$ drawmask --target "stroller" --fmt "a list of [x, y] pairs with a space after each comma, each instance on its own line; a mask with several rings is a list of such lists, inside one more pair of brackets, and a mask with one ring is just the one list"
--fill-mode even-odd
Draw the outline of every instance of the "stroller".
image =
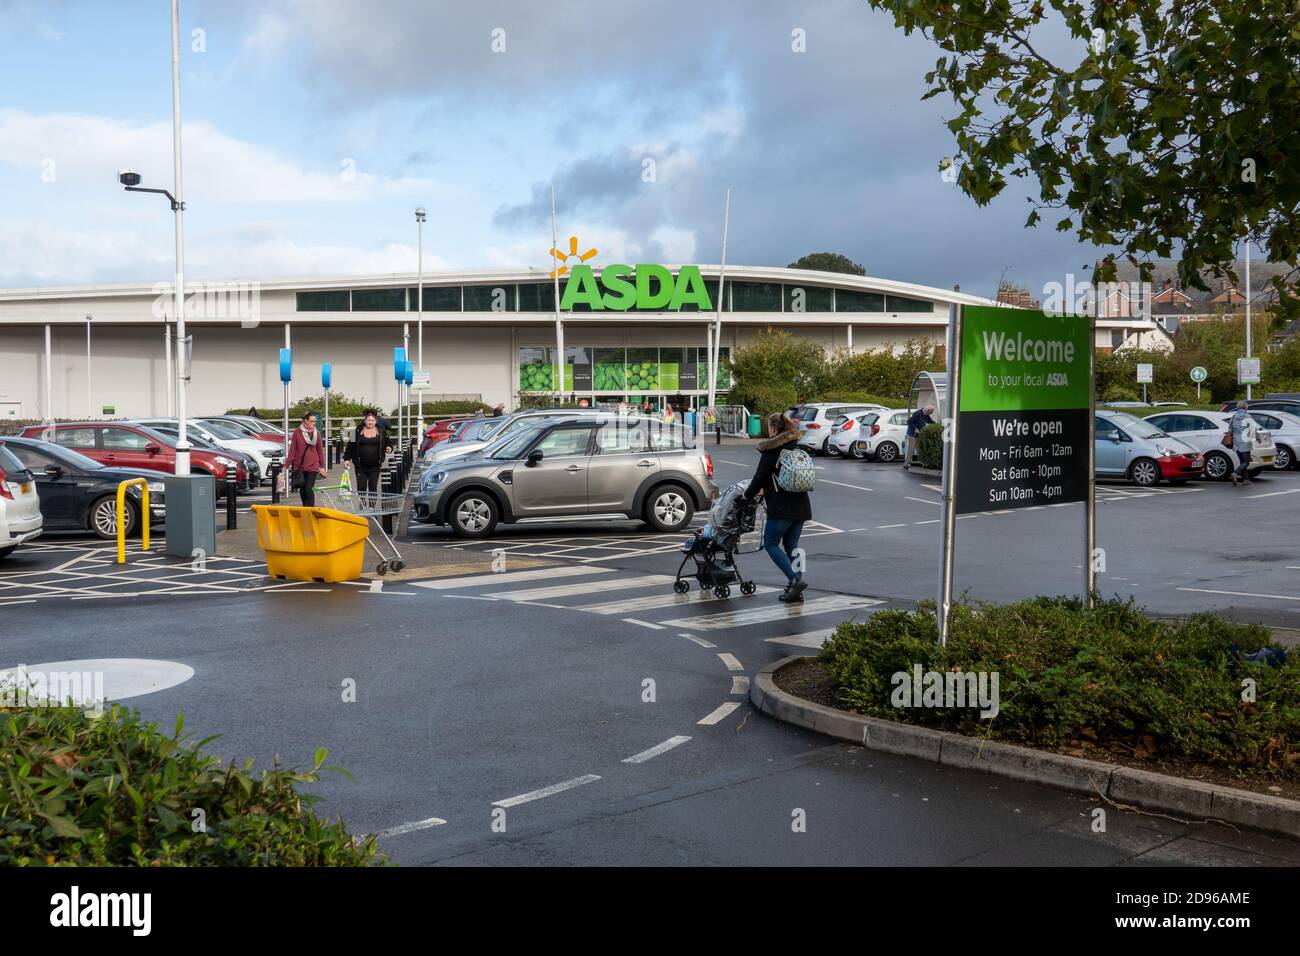
[[738, 482], [725, 490], [710, 510], [709, 522], [685, 541], [681, 548], [684, 556], [676, 574], [673, 587], [677, 594], [686, 594], [690, 591], [689, 572], [684, 576], [688, 563], [694, 561], [694, 575], [702, 590], [712, 590], [716, 598], [730, 597], [730, 584], [739, 581], [741, 593], [747, 596], [756, 593], [757, 585], [752, 581], [744, 580], [736, 561], [736, 554], [741, 552], [742, 537], [755, 532], [759, 513], [759, 504], [742, 498], [749, 482]]

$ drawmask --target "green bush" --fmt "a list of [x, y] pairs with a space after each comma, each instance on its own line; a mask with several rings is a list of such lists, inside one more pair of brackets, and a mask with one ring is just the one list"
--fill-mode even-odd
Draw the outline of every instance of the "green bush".
[[888, 408], [906, 408], [909, 400], [889, 397], [861, 391], [830, 391], [819, 395], [819, 401], [828, 402], [842, 402], [848, 404], [875, 404], [882, 405]]
[[[183, 865], [250, 866], [363, 866], [379, 861], [373, 836], [354, 840], [340, 820], [319, 819], [310, 809], [317, 797], [299, 794], [295, 786], [319, 780], [328, 753], [318, 750], [312, 767], [303, 771], [279, 767], [253, 774], [251, 759], [240, 768], [200, 752], [212, 738], [196, 742], [183, 732], [180, 716], [171, 737], [142, 722], [137, 711], [114, 706], [96, 719], [73, 707], [33, 707], [0, 711], [0, 865], [158, 866]], [[193, 831], [201, 809], [206, 833]]]
[[[759, 332], [752, 343], [734, 352], [729, 363], [732, 385], [730, 393], [733, 400], [754, 410], [766, 407], [773, 411], [781, 411], [800, 399], [811, 399], [817, 388], [825, 362], [825, 354], [820, 345], [784, 330], [768, 328]], [[787, 394], [792, 397], [777, 401], [776, 396]]]
[[[1091, 611], [1072, 598], [1039, 598], [1008, 605], [960, 603], [953, 607], [948, 643], [939, 647], [933, 604], [922, 604], [916, 611], [882, 610], [863, 623], [842, 623], [820, 653], [821, 662], [836, 684], [841, 703], [867, 715], [1052, 748], [1083, 740], [1145, 754], [1185, 758], [1231, 770], [1300, 779], [1300, 656], [1292, 654], [1285, 666], [1273, 667], [1233, 659], [1228, 647], [1235, 643], [1244, 654], [1270, 645], [1270, 632], [1262, 625], [1235, 623], [1208, 613], [1178, 621], [1151, 620], [1129, 601], [1100, 602]], [[1000, 711], [991, 719], [981, 719], [974, 708], [896, 707], [891, 703], [894, 673], [911, 671], [916, 663], [924, 671], [998, 672]], [[1243, 680], [1255, 680], [1256, 702], [1242, 701]]]
[[916, 375], [922, 371], [935, 371], [945, 369], [945, 363], [940, 359], [937, 345], [926, 339], [909, 339], [900, 350], [891, 344], [879, 349], [853, 353], [841, 349], [826, 359], [819, 374], [816, 390], [820, 400], [829, 400], [826, 395], [845, 392], [857, 392], [884, 396], [909, 394]]
[[1140, 401], [1141, 397], [1139, 392], [1130, 387], [1113, 383], [1107, 387], [1104, 393], [1099, 395], [1098, 404], [1126, 401]]
[[925, 468], [941, 469], [943, 465], [944, 446], [943, 439], [943, 427], [941, 423], [932, 423], [924, 427], [917, 435], [916, 457]]

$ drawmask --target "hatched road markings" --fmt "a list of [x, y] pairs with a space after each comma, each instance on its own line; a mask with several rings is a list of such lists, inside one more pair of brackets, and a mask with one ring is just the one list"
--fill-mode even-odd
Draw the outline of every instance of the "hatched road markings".
[[625, 589], [629, 590], [672, 583], [674, 579], [671, 575], [646, 575], [630, 578], [606, 578], [596, 581], [585, 581], [573, 584], [557, 585], [529, 589], [494, 592], [489, 596], [512, 601], [530, 601], [583, 595], [593, 592]]
[[850, 595], [832, 595], [808, 601], [774, 606], [767, 606], [666, 621], [665, 625], [696, 630], [716, 630], [730, 627], [851, 609], [860, 609], [874, 606], [884, 603], [880, 600]]
[[[611, 569], [583, 565], [577, 566], [542, 568], [514, 572], [494, 573], [487, 576], [491, 578], [493, 583], [513, 583], [518, 582], [610, 573]], [[477, 586], [485, 582], [485, 574], [414, 582], [415, 586], [435, 590], [443, 590], [466, 586]]]
[[698, 725], [705, 726], [710, 726], [715, 725], [724, 719], [740, 707], [740, 703], [735, 701], [730, 701], [721, 705], [709, 714], [698, 721]]

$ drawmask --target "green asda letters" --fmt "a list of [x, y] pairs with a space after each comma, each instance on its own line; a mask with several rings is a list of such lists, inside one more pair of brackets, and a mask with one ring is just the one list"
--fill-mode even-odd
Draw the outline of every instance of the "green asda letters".
[[[712, 310], [713, 306], [698, 266], [682, 266], [676, 278], [665, 266], [654, 264], [638, 264], [634, 267], [627, 264], [615, 263], [602, 268], [599, 286], [591, 266], [582, 263], [573, 268], [566, 283], [561, 300], [561, 310], [571, 310], [576, 305], [584, 305], [593, 310], [608, 310], [625, 311], [630, 309], [679, 311], [684, 305], [693, 305], [702, 311]], [[629, 281], [628, 276], [635, 271], [635, 281]], [[652, 279], [657, 280], [657, 290], [652, 289]], [[606, 291], [602, 294], [599, 287], [603, 285]]]

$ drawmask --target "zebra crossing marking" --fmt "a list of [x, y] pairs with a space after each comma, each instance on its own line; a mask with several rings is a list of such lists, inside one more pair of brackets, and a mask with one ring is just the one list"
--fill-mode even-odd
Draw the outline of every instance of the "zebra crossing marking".
[[[614, 615], [630, 612], [711, 602], [731, 598], [718, 598], [710, 591], [702, 591], [680, 594], [673, 592], [580, 606], [575, 609], [601, 615]], [[775, 587], [759, 586], [756, 593], [770, 593], [776, 591]]]
[[625, 588], [631, 590], [669, 583], [674, 580], [673, 576], [660, 574], [639, 576], [631, 578], [603, 578], [599, 580], [517, 590], [493, 592], [491, 596], [510, 601], [540, 601], [554, 598], [576, 596], [598, 591], [607, 591]]
[[848, 595], [832, 595], [808, 601], [782, 605], [753, 608], [672, 620], [663, 622], [666, 626], [688, 628], [694, 630], [718, 630], [730, 627], [805, 616], [843, 610], [864, 608], [883, 604], [881, 600]]
[[415, 586], [433, 590], [442, 590], [538, 580], [612, 573], [613, 569], [584, 565], [580, 566], [565, 566], [499, 573], [489, 573], [458, 577], [412, 582]]

